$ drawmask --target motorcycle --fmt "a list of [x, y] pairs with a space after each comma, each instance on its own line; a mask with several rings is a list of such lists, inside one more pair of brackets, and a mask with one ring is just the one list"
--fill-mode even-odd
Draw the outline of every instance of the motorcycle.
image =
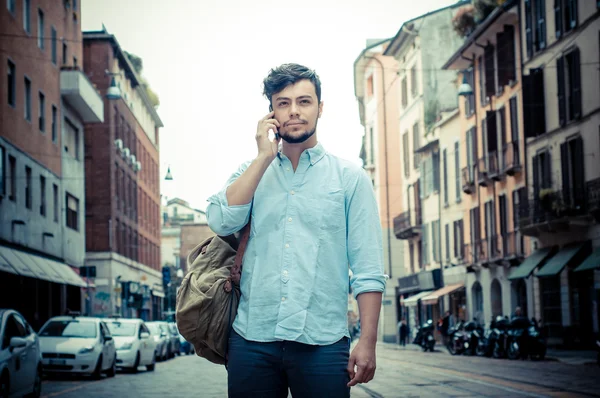
[[512, 320], [508, 330], [508, 349], [507, 354], [508, 358], [513, 360], [520, 358], [525, 359], [529, 357], [533, 360], [544, 360], [547, 348], [545, 339], [536, 322], [535, 319], [529, 320], [523, 316]]
[[464, 321], [459, 321], [454, 327], [449, 330], [448, 334], [448, 338], [446, 346], [448, 350], [451, 355], [458, 355], [464, 353], [466, 348], [468, 347], [467, 334], [464, 328]]
[[464, 325], [464, 339], [463, 346], [464, 344], [464, 349], [463, 353], [466, 355], [476, 355], [477, 351], [477, 347], [479, 346], [479, 342], [483, 337], [484, 332], [483, 327], [476, 322], [475, 320], [469, 322]]
[[508, 331], [509, 321], [507, 317], [498, 316], [494, 323], [494, 327], [492, 330], [491, 338], [494, 342], [492, 356], [495, 358], [504, 358], [507, 356], [508, 346]]
[[434, 327], [432, 320], [429, 320], [421, 326], [418, 330], [417, 335], [413, 343], [420, 346], [424, 352], [429, 351], [433, 352], [435, 344], [435, 339], [433, 335]]

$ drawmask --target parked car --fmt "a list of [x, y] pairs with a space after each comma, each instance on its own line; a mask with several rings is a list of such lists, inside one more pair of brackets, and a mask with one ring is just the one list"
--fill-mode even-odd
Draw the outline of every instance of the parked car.
[[156, 360], [156, 344], [149, 330], [142, 319], [114, 318], [107, 320], [107, 325], [114, 339], [117, 352], [117, 365], [119, 368], [137, 372], [139, 366], [145, 366], [148, 371], [154, 371]]
[[162, 361], [167, 360], [168, 356], [168, 350], [170, 342], [170, 338], [168, 332], [162, 328], [157, 322], [146, 322], [146, 325], [150, 331], [151, 336], [154, 340], [156, 344], [156, 354], [157, 360]]
[[28, 323], [20, 313], [11, 309], [0, 309], [0, 397], [29, 395], [36, 398], [41, 395], [42, 383], [42, 365], [39, 338]]
[[192, 344], [187, 341], [181, 334], [179, 334], [180, 348], [180, 353], [182, 354], [189, 355], [194, 354], [195, 350]]
[[173, 355], [179, 355], [181, 354], [180, 349], [180, 345], [179, 332], [177, 328], [176, 323], [170, 321], [167, 325], [169, 330], [170, 336], [171, 337], [172, 351]]
[[75, 373], [91, 375], [98, 380], [103, 372], [110, 377], [114, 377], [116, 373], [117, 355], [114, 341], [104, 319], [91, 317], [81, 316], [77, 313], [72, 313], [71, 315], [54, 317], [48, 320], [39, 331], [39, 338], [42, 355], [43, 371], [49, 373]]

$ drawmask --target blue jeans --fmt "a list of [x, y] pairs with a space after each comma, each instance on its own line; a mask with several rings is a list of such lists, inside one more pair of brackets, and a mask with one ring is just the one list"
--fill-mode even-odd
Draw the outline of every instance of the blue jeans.
[[349, 356], [350, 340], [345, 337], [335, 343], [325, 346], [316, 346], [287, 341], [262, 343], [246, 340], [232, 329], [229, 340], [228, 375], [228, 389], [230, 398], [263, 397], [284, 398], [288, 396], [288, 387], [294, 398], [312, 397], [343, 398], [350, 398], [350, 388], [346, 385], [350, 380], [347, 370]]

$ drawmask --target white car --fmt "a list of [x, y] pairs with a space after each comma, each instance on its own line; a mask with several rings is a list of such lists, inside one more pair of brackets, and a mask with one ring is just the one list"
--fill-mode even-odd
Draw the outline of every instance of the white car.
[[10, 309], [0, 309], [0, 397], [29, 395], [36, 398], [41, 395], [42, 381], [42, 365], [39, 340], [37, 335], [30, 326], [18, 312]]
[[113, 338], [103, 319], [99, 318], [80, 316], [74, 314], [67, 316], [60, 316], [49, 319], [39, 331], [39, 335], [43, 366], [44, 371], [50, 373], [61, 373], [65, 372], [85, 374], [89, 374], [98, 380], [103, 372], [110, 377], [114, 377], [116, 373], [117, 356]]
[[117, 351], [117, 367], [127, 369], [136, 372], [139, 366], [146, 366], [148, 371], [154, 371], [156, 360], [156, 342], [151, 336], [150, 332], [142, 319], [114, 318], [107, 320], [107, 325], [111, 333], [114, 337]]
[[168, 359], [168, 348], [170, 341], [168, 334], [163, 330], [157, 322], [146, 322], [146, 326], [147, 326], [151, 333], [151, 338], [153, 338], [156, 344], [156, 352], [157, 360], [164, 361]]

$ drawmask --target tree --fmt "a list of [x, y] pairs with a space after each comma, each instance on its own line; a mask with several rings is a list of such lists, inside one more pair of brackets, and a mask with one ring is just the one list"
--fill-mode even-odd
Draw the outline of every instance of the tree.
[[124, 51], [135, 71], [141, 81], [141, 84], [145, 90], [147, 96], [153, 107], [158, 107], [160, 103], [159, 97], [151, 88], [149, 84], [143, 75], [143, 61], [140, 57], [126, 51]]

